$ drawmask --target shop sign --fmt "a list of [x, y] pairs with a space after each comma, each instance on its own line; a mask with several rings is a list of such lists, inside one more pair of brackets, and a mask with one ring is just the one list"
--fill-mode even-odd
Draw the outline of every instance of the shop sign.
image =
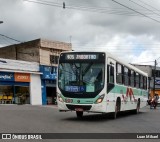
[[4, 72], [0, 72], [0, 80], [3, 81], [14, 81], [14, 73]]
[[55, 80], [57, 77], [57, 67], [49, 66], [41, 66], [42, 69], [41, 70], [43, 73], [42, 78], [44, 79], [48, 79]]
[[157, 80], [156, 78], [155, 83], [156, 85], [160, 85], [160, 80]]
[[20, 82], [30, 82], [30, 74], [26, 73], [16, 73], [14, 74], [15, 80], [15, 81]]

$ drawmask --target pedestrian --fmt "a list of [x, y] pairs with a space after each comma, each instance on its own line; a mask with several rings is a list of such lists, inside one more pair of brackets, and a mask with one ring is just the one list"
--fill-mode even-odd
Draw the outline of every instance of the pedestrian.
[[158, 103], [159, 97], [159, 95], [157, 94], [155, 94], [154, 99], [155, 102]]
[[154, 98], [155, 108], [154, 106], [155, 110], [158, 103], [159, 98], [158, 94], [155, 93], [154, 97], [153, 100]]

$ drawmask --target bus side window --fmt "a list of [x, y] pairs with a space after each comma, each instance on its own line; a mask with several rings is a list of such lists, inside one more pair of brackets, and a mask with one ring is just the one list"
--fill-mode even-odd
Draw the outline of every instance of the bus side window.
[[144, 80], [142, 79], [144, 79], [142, 75], [140, 75], [140, 88], [143, 89], [144, 89]]
[[140, 77], [139, 73], [136, 72], [135, 74], [136, 76], [135, 75], [136, 81], [136, 88], [140, 88]]
[[144, 89], [147, 90], [147, 77], [144, 77]]
[[107, 82], [109, 83], [113, 83], [114, 85], [114, 67], [110, 65], [108, 65], [107, 68]]
[[129, 84], [129, 69], [126, 67], [124, 67], [124, 73], [123, 71], [124, 75], [123, 73], [124, 77], [124, 85], [128, 86]]
[[107, 68], [107, 93], [108, 93], [113, 89], [115, 85], [114, 84], [114, 67], [110, 65], [108, 65]]
[[122, 73], [123, 69], [121, 64], [117, 63], [116, 66], [116, 82], [119, 84], [123, 84], [123, 74]]

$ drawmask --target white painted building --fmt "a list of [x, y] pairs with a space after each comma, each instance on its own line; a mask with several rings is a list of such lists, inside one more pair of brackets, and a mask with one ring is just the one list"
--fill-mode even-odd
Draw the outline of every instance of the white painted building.
[[0, 103], [3, 104], [12, 104], [10, 103], [17, 104], [21, 104], [42, 105], [42, 97], [41, 84], [41, 80], [40, 75], [43, 74], [39, 72], [39, 64], [35, 62], [30, 62], [14, 60], [0, 58]]

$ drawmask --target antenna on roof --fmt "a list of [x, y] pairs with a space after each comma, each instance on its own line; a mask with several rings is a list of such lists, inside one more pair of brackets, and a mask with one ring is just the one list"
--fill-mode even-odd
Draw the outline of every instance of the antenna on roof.
[[70, 36], [70, 43], [72, 43], [72, 36]]

